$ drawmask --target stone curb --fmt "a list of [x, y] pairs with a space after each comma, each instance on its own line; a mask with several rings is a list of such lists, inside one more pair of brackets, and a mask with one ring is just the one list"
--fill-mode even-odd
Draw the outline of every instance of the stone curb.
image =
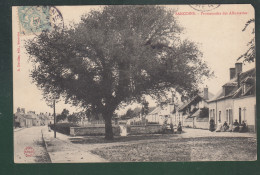
[[47, 148], [48, 147], [46, 141], [45, 141], [42, 129], [41, 130], [42, 136], [42, 140], [44, 144], [45, 149], [52, 164], [52, 162], [53, 162]]

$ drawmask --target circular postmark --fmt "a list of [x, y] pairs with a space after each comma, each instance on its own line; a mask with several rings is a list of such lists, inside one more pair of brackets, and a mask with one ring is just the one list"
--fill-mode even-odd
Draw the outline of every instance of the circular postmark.
[[26, 157], [32, 157], [34, 154], [34, 149], [31, 147], [29, 146], [24, 149], [24, 153]]
[[52, 6], [22, 6], [18, 7], [18, 15], [20, 27], [20, 33], [26, 35], [32, 34], [36, 34], [36, 35], [42, 32], [43, 31], [50, 31], [54, 29], [63, 29], [64, 25], [64, 23], [63, 18], [61, 13], [56, 7]]
[[63, 17], [60, 11], [54, 6], [50, 6], [50, 20], [52, 27], [52, 28], [59, 29], [63, 29], [64, 27], [64, 22]]
[[206, 11], [210, 11], [219, 7], [221, 5], [219, 4], [194, 4], [189, 6], [195, 10], [205, 12]]

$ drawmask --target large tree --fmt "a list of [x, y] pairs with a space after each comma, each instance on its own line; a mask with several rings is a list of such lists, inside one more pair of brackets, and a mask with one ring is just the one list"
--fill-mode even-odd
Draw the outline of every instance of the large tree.
[[92, 11], [82, 17], [80, 22], [62, 30], [58, 29], [51, 32], [43, 32], [35, 38], [27, 42], [26, 48], [31, 60], [35, 65], [32, 71], [31, 76], [34, 81], [43, 91], [46, 96], [53, 94], [61, 96], [74, 105], [79, 105], [92, 112], [102, 114], [105, 121], [105, 138], [109, 139], [113, 138], [111, 119], [115, 110], [117, 109], [120, 103], [134, 101], [141, 101], [143, 95], [150, 95], [156, 97], [168, 90], [172, 88], [183, 94], [188, 94], [197, 88], [203, 76], [208, 76], [210, 72], [204, 62], [200, 59], [201, 53], [193, 42], [186, 40], [181, 40], [180, 34], [182, 30], [172, 13], [174, 12], [159, 6], [105, 6], [102, 10], [96, 11]]
[[243, 59], [243, 62], [254, 62], [256, 58], [256, 54], [255, 41], [255, 19], [251, 19], [249, 20], [248, 20], [246, 24], [245, 25], [245, 26], [242, 31], [246, 31], [248, 27], [253, 25], [252, 30], [251, 32], [252, 36], [251, 40], [247, 43], [247, 47], [248, 47], [247, 51], [240, 56], [237, 60], [239, 60]]

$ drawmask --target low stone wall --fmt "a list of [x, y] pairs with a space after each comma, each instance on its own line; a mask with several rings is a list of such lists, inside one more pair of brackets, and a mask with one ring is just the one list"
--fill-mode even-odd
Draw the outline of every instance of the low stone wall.
[[[88, 136], [101, 135], [105, 135], [105, 126], [103, 125], [88, 125], [90, 126], [80, 127], [70, 127], [70, 135], [75, 136], [83, 136], [90, 135]], [[162, 125], [157, 125], [152, 124], [154, 125], [145, 125], [147, 126], [139, 125], [135, 125], [127, 126], [127, 133], [131, 135], [143, 134], [147, 134], [158, 133], [162, 132]], [[113, 128], [113, 132], [115, 136], [119, 136], [122, 131], [120, 131], [120, 127], [118, 125], [114, 125]]]
[[193, 118], [188, 118], [184, 120], [183, 123], [183, 127], [189, 127], [193, 128]]
[[149, 134], [162, 132], [162, 126], [160, 125], [148, 125], [144, 126], [140, 125], [131, 125], [130, 128], [130, 133], [128, 133], [132, 135], [141, 134]]
[[[79, 127], [70, 127], [70, 135], [74, 136], [78, 136], [93, 135], [91, 136], [98, 135], [105, 135], [105, 126], [103, 125], [89, 125], [91, 126]], [[120, 135], [120, 130], [119, 126], [113, 126], [113, 132], [115, 136], [116, 136]]]
[[195, 124], [194, 128], [207, 129], [209, 129], [209, 119], [207, 118], [196, 118], [194, 122], [194, 126]]
[[195, 125], [194, 128], [207, 129], [209, 129], [209, 122], [201, 121], [197, 121], [193, 124]]
[[208, 118], [187, 118], [189, 119], [185, 119], [183, 125], [185, 127], [197, 128], [202, 129], [209, 129], [209, 123]]

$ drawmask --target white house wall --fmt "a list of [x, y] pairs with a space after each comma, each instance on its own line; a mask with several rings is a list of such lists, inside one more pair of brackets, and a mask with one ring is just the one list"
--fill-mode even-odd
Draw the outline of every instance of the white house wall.
[[256, 121], [256, 100], [255, 96], [250, 96], [252, 97], [244, 97], [238, 98], [234, 100], [234, 119], [237, 119], [239, 122], [239, 108], [241, 108], [241, 117], [242, 121], [245, 120], [247, 124], [250, 128], [254, 130], [254, 128]]
[[[231, 110], [232, 112], [231, 116], [232, 120], [228, 123], [233, 123], [236, 119], [239, 123], [239, 108], [241, 108], [241, 121], [245, 120], [251, 131], [255, 131], [256, 117], [256, 112], [255, 108], [256, 104], [256, 100], [255, 96], [245, 96], [247, 97], [243, 97], [234, 99], [225, 99], [215, 102], [217, 101], [211, 102], [209, 104], [209, 120], [214, 118], [215, 123], [218, 124], [219, 122], [219, 111], [221, 111], [221, 123], [223, 124], [224, 121], [228, 121], [226, 114], [226, 110]], [[215, 110], [215, 114], [213, 117], [211, 111], [213, 109]]]
[[[231, 109], [232, 111], [232, 116], [230, 117], [233, 117], [233, 108], [234, 104], [233, 106], [234, 100], [232, 99], [222, 99], [224, 100], [220, 100], [216, 102], [210, 102], [209, 105], [209, 114], [210, 116], [210, 111], [211, 109], [215, 109], [215, 113], [214, 120], [217, 125], [220, 121], [220, 123], [225, 123], [223, 122], [228, 121], [226, 114], [226, 110]], [[234, 118], [233, 120], [231, 119], [232, 120], [231, 123], [233, 121], [234, 123]], [[221, 111], [221, 115], [220, 113]]]

